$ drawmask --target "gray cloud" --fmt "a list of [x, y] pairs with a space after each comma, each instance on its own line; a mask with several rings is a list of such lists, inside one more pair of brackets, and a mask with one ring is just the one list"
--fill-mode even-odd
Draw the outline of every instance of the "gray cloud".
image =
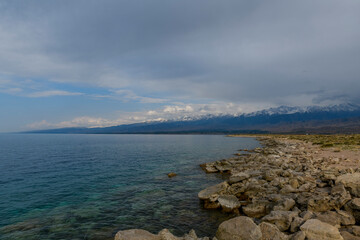
[[113, 89], [135, 87], [146, 96], [156, 93], [165, 97], [174, 96], [182, 98], [254, 103], [297, 104], [321, 103], [325, 101], [350, 101], [359, 103], [360, 75], [360, 2], [356, 0], [320, 0], [278, 1], [193, 0], [175, 1], [170, 0], [130, 1], [37, 1], [36, 5], [30, 1], [3, 1], [0, 7], [0, 71], [4, 74], [32, 78], [40, 77], [59, 82], [81, 83]]

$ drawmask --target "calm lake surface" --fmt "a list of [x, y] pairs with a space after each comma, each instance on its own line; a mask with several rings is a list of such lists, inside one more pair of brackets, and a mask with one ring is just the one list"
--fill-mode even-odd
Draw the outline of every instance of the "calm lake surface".
[[[142, 228], [155, 233], [164, 228], [168, 228], [175, 234], [181, 235], [193, 228], [201, 236], [213, 236], [219, 223], [232, 216], [213, 210], [203, 210], [196, 194], [204, 188], [223, 181], [218, 174], [205, 174], [198, 165], [202, 163], [230, 157], [240, 148], [254, 148], [261, 145], [253, 138], [234, 138], [217, 135], [62, 135], [30, 134], [0, 134], [0, 239], [98, 239], [112, 239], [118, 230], [133, 228]], [[166, 176], [170, 172], [175, 172], [179, 175], [171, 179]]]

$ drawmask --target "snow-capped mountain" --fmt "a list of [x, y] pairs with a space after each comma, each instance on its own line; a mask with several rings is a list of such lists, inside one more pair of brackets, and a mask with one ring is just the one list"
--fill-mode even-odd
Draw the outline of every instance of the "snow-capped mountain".
[[336, 132], [348, 132], [346, 133], [360, 132], [360, 106], [353, 104], [340, 104], [342, 105], [324, 106], [294, 107], [282, 106], [245, 114], [227, 115], [220, 115], [186, 116], [180, 119], [152, 122], [148, 122], [132, 124], [101, 128], [73, 128], [34, 131], [44, 133], [139, 133], [218, 133], [253, 132], [297, 132], [301, 133], [306, 132], [331, 133]]

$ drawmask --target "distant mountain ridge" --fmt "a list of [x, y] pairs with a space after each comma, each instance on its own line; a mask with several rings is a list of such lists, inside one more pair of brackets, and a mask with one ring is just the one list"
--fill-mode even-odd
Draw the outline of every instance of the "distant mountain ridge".
[[198, 117], [185, 117], [180, 120], [170, 120], [158, 122], [148, 122], [129, 124], [110, 127], [98, 128], [67, 128], [31, 131], [31, 133], [72, 133], [95, 134], [112, 134], [165, 133], [360, 133], [360, 106], [353, 104], [340, 104], [342, 105], [323, 106], [295, 107], [283, 106], [272, 108], [250, 113], [234, 115], [209, 115]]

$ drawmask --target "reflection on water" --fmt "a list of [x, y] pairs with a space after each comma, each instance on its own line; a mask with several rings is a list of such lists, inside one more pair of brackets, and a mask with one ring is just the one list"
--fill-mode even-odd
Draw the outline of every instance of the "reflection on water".
[[[0, 217], [0, 239], [112, 239], [117, 230], [132, 228], [142, 228], [155, 233], [164, 228], [168, 228], [176, 234], [181, 235], [193, 228], [201, 236], [212, 235], [220, 222], [231, 217], [230, 215], [202, 209], [196, 195], [201, 189], [221, 181], [221, 176], [214, 174], [204, 174], [198, 164], [231, 156], [238, 148], [251, 148], [259, 146], [258, 142], [250, 138], [230, 138], [222, 136], [188, 135], [31, 135], [0, 135]], [[179, 175], [170, 179], [165, 175], [169, 172], [175, 172]]]

